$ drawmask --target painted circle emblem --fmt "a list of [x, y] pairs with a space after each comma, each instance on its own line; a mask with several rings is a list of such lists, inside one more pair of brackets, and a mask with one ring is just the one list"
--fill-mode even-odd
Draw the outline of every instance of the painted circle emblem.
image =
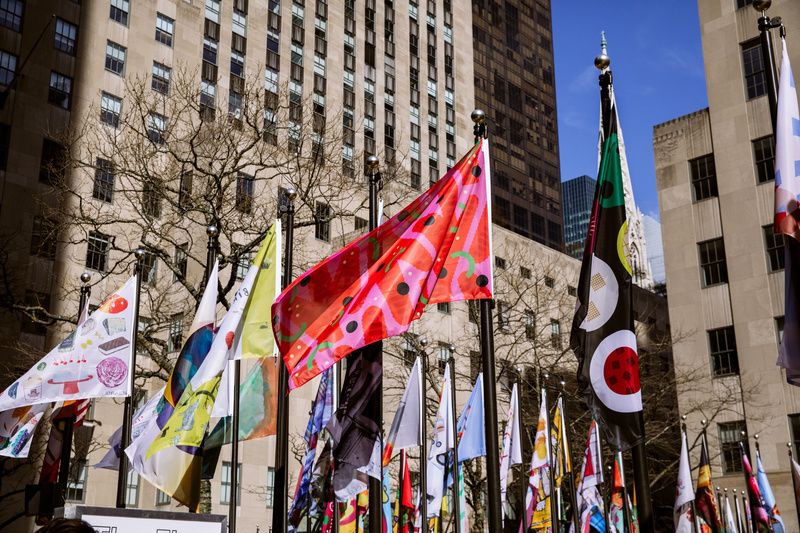
[[641, 388], [640, 384], [638, 358], [635, 334], [629, 330], [620, 330], [611, 334], [601, 341], [593, 353], [590, 365], [590, 377], [593, 390], [600, 401], [608, 408], [615, 411], [625, 413], [632, 413], [642, 410]]

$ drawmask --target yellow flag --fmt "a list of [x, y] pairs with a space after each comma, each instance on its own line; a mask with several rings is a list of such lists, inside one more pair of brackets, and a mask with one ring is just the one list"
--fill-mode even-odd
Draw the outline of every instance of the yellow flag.
[[276, 355], [276, 351], [272, 329], [272, 319], [271, 308], [273, 303], [280, 291], [281, 268], [280, 253], [282, 248], [281, 243], [281, 226], [279, 218], [269, 229], [252, 264], [261, 265], [242, 319], [243, 325], [240, 358], [262, 358]]

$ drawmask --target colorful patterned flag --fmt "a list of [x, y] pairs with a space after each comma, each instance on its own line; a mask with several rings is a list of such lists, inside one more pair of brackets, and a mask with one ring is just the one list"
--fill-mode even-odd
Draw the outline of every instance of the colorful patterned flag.
[[[133, 416], [131, 430], [131, 440], [135, 441], [141, 434], [149, 424], [151, 420], [157, 416], [157, 408], [163, 396], [165, 388], [163, 386], [159, 391], [152, 396], [149, 400], [136, 410]], [[109, 450], [99, 462], [92, 467], [97, 468], [101, 468], [115, 470], [119, 470], [119, 461], [121, 454], [121, 438], [122, 428], [121, 426], [108, 438]]]
[[500, 460], [500, 474], [501, 506], [504, 515], [507, 496], [507, 479], [510, 465], [522, 464], [522, 458], [520, 437], [519, 418], [518, 391], [516, 382], [513, 384], [510, 402], [507, 414], [505, 430], [503, 436], [503, 448]]
[[234, 340], [239, 329], [242, 315], [260, 265], [256, 263], [250, 267], [219, 327], [207, 355], [187, 385], [174, 410], [156, 439], [146, 448], [145, 461], [157, 456], [170, 459], [158, 471], [139, 473], [147, 480], [192, 510], [196, 510], [199, 504], [200, 494], [201, 460], [200, 451], [224, 369], [229, 359], [235, 352]]
[[694, 533], [694, 517], [692, 511], [692, 503], [695, 498], [693, 491], [688, 451], [688, 443], [685, 431], [681, 432], [681, 449], [679, 461], [679, 466], [674, 507], [674, 517], [675, 533]]
[[796, 508], [800, 509], [800, 466], [794, 458], [795, 457], [791, 457], [791, 468], [793, 491], [796, 507]]
[[608, 528], [610, 533], [631, 533], [625, 525], [624, 498], [624, 486], [622, 482], [622, 473], [619, 461], [621, 454], [616, 453], [614, 459], [612, 478], [611, 495], [609, 501], [609, 510], [608, 514], [609, 521]]
[[[725, 533], [738, 533], [737, 522], [732, 511], [729, 498], [726, 491], [725, 496], [724, 509], [724, 513]], [[736, 502], [737, 512], [738, 510], [738, 501], [736, 500], [735, 491], [734, 492], [734, 499]]]
[[136, 280], [134, 276], [108, 298], [80, 326], [0, 395], [0, 412], [28, 405], [102, 397], [124, 397], [130, 395], [130, 376], [132, 335], [135, 330], [133, 323], [136, 293]]
[[485, 429], [484, 422], [484, 409], [483, 380], [482, 373], [479, 373], [472, 391], [457, 423], [458, 447], [458, 460], [461, 462], [486, 455]]
[[58, 479], [64, 441], [64, 427], [67, 423], [72, 425], [74, 438], [76, 434], [75, 430], [82, 427], [84, 418], [92, 400], [86, 399], [85, 400], [64, 402], [64, 404], [53, 412], [50, 433], [40, 473], [40, 484], [56, 483]]
[[438, 517], [441, 511], [444, 493], [448, 490], [446, 486], [447, 478], [446, 467], [448, 459], [448, 452], [454, 448], [454, 431], [452, 425], [450, 365], [447, 365], [444, 373], [439, 404], [427, 459], [427, 491], [428, 501], [427, 512], [428, 518]]
[[756, 481], [754, 473], [749, 459], [741, 442], [740, 445], [744, 473], [747, 487], [748, 497], [750, 510], [759, 533], [771, 531], [770, 521], [766, 510], [762, 505], [762, 496]]
[[720, 533], [722, 530], [713, 489], [709, 459], [706, 440], [704, 437], [701, 443], [701, 451], [695, 497], [695, 508], [702, 525], [704, 525], [710, 533]]
[[393, 527], [393, 514], [390, 496], [390, 473], [389, 469], [384, 469], [382, 484], [382, 533], [388, 533], [392, 531]]
[[27, 458], [36, 428], [48, 408], [48, 404], [36, 404], [38, 405], [20, 407], [0, 413], [0, 456], [14, 458]]
[[601, 456], [599, 446], [599, 436], [596, 422], [592, 420], [589, 430], [580, 478], [577, 485], [576, 494], [578, 509], [577, 511], [580, 515], [580, 533], [589, 533], [596, 532], [605, 533], [606, 527], [603, 499], [600, 489], [603, 482]]
[[533, 529], [538, 530], [552, 527], [552, 522], [550, 474], [550, 458], [548, 413], [546, 407], [546, 391], [542, 389], [540, 412], [534, 443], [533, 453], [530, 467], [528, 488], [526, 494], [525, 517], [524, 523], [520, 523], [520, 533]]
[[566, 442], [564, 433], [566, 428], [564, 417], [563, 399], [560, 395], [557, 401], [550, 433], [550, 442], [554, 472], [553, 476], [556, 488], [561, 487], [564, 475], [572, 472], [571, 458], [569, 453], [565, 446]]
[[414, 527], [414, 510], [415, 508], [411, 483], [409, 466], [405, 450], [401, 450], [401, 474], [399, 479], [397, 497], [395, 505], [395, 521], [393, 533], [413, 533]]
[[298, 477], [298, 481], [289, 514], [289, 523], [296, 527], [300, 524], [301, 519], [306, 510], [310, 508], [311, 492], [311, 482], [318, 441], [321, 430], [326, 427], [332, 414], [333, 404], [333, 385], [331, 381], [331, 370], [322, 373], [316, 397], [312, 405], [311, 414], [305, 432], [304, 438], [306, 446], [304, 457]]
[[417, 357], [411, 370], [406, 388], [397, 409], [384, 447], [382, 460], [384, 467], [388, 465], [391, 459], [393, 450], [402, 450], [406, 448], [421, 445], [421, 436], [420, 431], [422, 386], [420, 361]]
[[763, 501], [763, 505], [769, 517], [771, 526], [774, 533], [785, 533], [785, 526], [779, 512], [774, 494], [772, 490], [765, 470], [761, 460], [760, 452], [756, 451], [756, 478], [758, 486], [760, 490]]
[[578, 303], [572, 325], [571, 346], [579, 361], [578, 379], [587, 389], [587, 401], [605, 433], [606, 440], [616, 449], [628, 449], [641, 441], [643, 428], [641, 392], [636, 339], [633, 320], [631, 283], [632, 271], [625, 254], [625, 238], [627, 234], [627, 223], [616, 106], [613, 94], [613, 87], [609, 87], [610, 94], [602, 99], [601, 130], [601, 157], [595, 196], [589, 223], [578, 289]]
[[294, 390], [357, 348], [407, 331], [412, 321], [418, 319], [428, 304], [463, 300], [491, 298], [493, 285], [490, 225], [488, 141], [482, 140], [438, 182], [395, 216], [326, 259], [294, 281], [278, 298], [273, 307], [276, 340], [290, 374], [289, 387]]
[[800, 280], [797, 271], [800, 267], [800, 212], [798, 208], [800, 201], [800, 173], [797, 169], [800, 165], [800, 109], [786, 42], [784, 38], [778, 97], [778, 104], [775, 137], [775, 203], [774, 232], [792, 238], [785, 238], [785, 316], [783, 334], [777, 364], [786, 370], [787, 381], [794, 385], [800, 385]]

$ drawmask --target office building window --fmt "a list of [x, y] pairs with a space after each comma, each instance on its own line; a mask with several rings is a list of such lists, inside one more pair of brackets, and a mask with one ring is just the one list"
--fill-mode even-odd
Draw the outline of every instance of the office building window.
[[142, 283], [151, 286], [155, 285], [157, 278], [157, 258], [154, 252], [146, 250], [141, 260], [142, 279]]
[[143, 214], [151, 219], [156, 219], [160, 217], [162, 213], [161, 194], [156, 185], [150, 182], [144, 182], [142, 189], [142, 208]]
[[274, 495], [275, 473], [275, 467], [267, 467], [266, 485], [265, 496], [265, 503], [267, 508], [272, 508], [274, 504]]
[[708, 331], [709, 349], [713, 373], [715, 377], [738, 374], [739, 370], [738, 354], [736, 345], [735, 332], [733, 326], [721, 328]]
[[131, 507], [138, 507], [139, 489], [140, 482], [138, 473], [134, 470], [130, 469], [127, 476], [125, 498], [126, 506]]
[[736, 0], [737, 9], [741, 9], [752, 4], [754, 0]]
[[745, 420], [718, 423], [720, 447], [720, 453], [722, 457], [722, 462], [725, 473], [743, 472], [742, 455], [740, 443], [744, 446], [745, 452], [749, 454], [749, 448]]
[[83, 502], [85, 497], [85, 492], [88, 470], [88, 466], [86, 464], [79, 466], [76, 478], [71, 475], [67, 483], [65, 498], [67, 501], [76, 502]]
[[770, 273], [784, 269], [785, 258], [784, 251], [784, 235], [775, 233], [773, 229], [773, 224], [763, 226], [765, 247]]
[[253, 259], [252, 253], [243, 251], [239, 252], [239, 256], [236, 262], [236, 271], [235, 276], [237, 281], [241, 281], [245, 278], [250, 267]]
[[24, 2], [21, 0], [0, 0], [0, 26], [6, 27], [18, 32], [20, 32], [24, 7]]
[[442, 302], [437, 304], [437, 309], [440, 313], [447, 314], [447, 315], [451, 314], [451, 309], [450, 302]]
[[530, 269], [526, 267], [520, 267], [520, 275], [523, 279], [527, 279], [528, 280], [532, 279], [532, 273]]
[[560, 350], [562, 349], [562, 345], [561, 326], [559, 320], [551, 319], [550, 323], [551, 335], [551, 346], [555, 349]]
[[453, 354], [453, 350], [451, 345], [447, 343], [439, 342], [437, 353], [437, 364], [440, 375], [443, 375], [447, 366], [448, 362], [450, 358]]
[[128, 25], [129, 9], [129, 0], [110, 0], [110, 19], [126, 26]]
[[0, 85], [8, 86], [13, 80], [15, 75], [17, 60], [17, 56], [0, 50]]
[[746, 96], [748, 100], [760, 97], [766, 94], [766, 77], [762, 55], [760, 42], [756, 41], [752, 41], [741, 45], [742, 51], [742, 61], [744, 73]]
[[698, 243], [702, 286], [706, 287], [728, 281], [728, 277], [723, 238], [718, 238]]
[[236, 200], [235, 204], [238, 211], [248, 214], [251, 212], [253, 203], [255, 184], [254, 177], [244, 173], [239, 172], [237, 176], [236, 193]]
[[232, 18], [232, 32], [242, 37], [246, 37], [246, 30], [247, 18], [245, 13], [234, 8]]
[[402, 361], [406, 368], [410, 369], [413, 365], [417, 357], [416, 336], [412, 334], [406, 334], [403, 339]]
[[156, 506], [162, 506], [171, 504], [171, 499], [170, 495], [156, 488], [156, 503], [155, 501]]
[[39, 177], [39, 181], [50, 184], [63, 178], [64, 169], [66, 162], [66, 155], [64, 146], [57, 142], [50, 139], [44, 138], [42, 146], [42, 153], [40, 162]]
[[155, 144], [164, 144], [165, 140], [164, 134], [165, 134], [167, 126], [167, 119], [165, 116], [152, 112], [147, 115], [147, 127], [148, 139]]
[[497, 300], [497, 315], [498, 327], [502, 330], [508, 330], [510, 323], [510, 308], [509, 304], [503, 301]]
[[57, 227], [55, 221], [42, 217], [36, 216], [33, 220], [30, 251], [31, 255], [35, 255], [43, 258], [52, 260], [56, 257], [57, 243]]
[[177, 281], [179, 278], [186, 278], [188, 262], [188, 243], [175, 246], [174, 259], [174, 270], [173, 279]]
[[101, 92], [101, 106], [100, 121], [117, 129], [120, 119], [122, 103], [122, 99], [105, 92]]
[[205, 17], [215, 23], [219, 24], [220, 20], [220, 1], [216, 0], [205, 0]]
[[[220, 504], [229, 504], [231, 496], [231, 462], [223, 460], [221, 474]], [[241, 470], [241, 464], [237, 464], [237, 475], [236, 498], [237, 504], [241, 505], [241, 487], [242, 483]]]
[[185, 172], [181, 174], [178, 195], [178, 204], [183, 209], [190, 207], [192, 203], [192, 196], [193, 172]]
[[529, 310], [525, 310], [523, 314], [523, 325], [525, 329], [525, 333], [526, 339], [531, 340], [535, 340], [536, 336], [535, 323], [535, 315], [533, 311]]
[[330, 225], [331, 207], [326, 203], [317, 201], [315, 209], [315, 236], [316, 238], [325, 242], [330, 242]]
[[212, 65], [217, 65], [218, 49], [218, 45], [216, 41], [205, 36], [203, 46], [203, 60], [208, 63]]
[[111, 244], [111, 237], [100, 232], [90, 231], [87, 242], [87, 253], [85, 265], [89, 269], [101, 272], [105, 272], [108, 264], [108, 255]]
[[499, 256], [495, 256], [495, 267], [498, 269], [505, 270], [507, 266], [507, 263], [505, 259]]
[[183, 313], [179, 313], [172, 316], [170, 320], [167, 342], [167, 348], [168, 352], [175, 352], [181, 349], [183, 340]]
[[158, 92], [166, 95], [169, 94], [171, 72], [171, 68], [161, 63], [154, 61], [152, 69], [152, 89]]
[[775, 176], [774, 161], [775, 156], [774, 151], [775, 147], [773, 134], [752, 141], [756, 176], [758, 184], [773, 180]]
[[112, 162], [98, 157], [96, 160], [94, 181], [93, 190], [93, 198], [109, 203], [113, 201], [113, 196], [115, 180], [115, 175]]
[[555, 284], [555, 279], [549, 276], [544, 276], [544, 283], [546, 287], [550, 288], [554, 288]]
[[703, 200], [707, 198], [718, 196], [714, 158], [713, 153], [689, 161], [694, 200], [695, 202]]
[[55, 28], [55, 36], [54, 45], [56, 49], [71, 55], [76, 55], [77, 26], [57, 17]]
[[155, 36], [155, 40], [169, 47], [172, 47], [174, 28], [174, 20], [160, 13], [157, 13]]
[[783, 342], [784, 325], [785, 321], [783, 316], [779, 316], [774, 319], [775, 323], [777, 343], [779, 345]]
[[105, 69], [118, 75], [122, 76], [124, 71], [126, 56], [126, 48], [114, 42], [109, 40], [106, 47]]
[[64, 109], [69, 109], [71, 104], [72, 78], [63, 75], [55, 71], [51, 71], [48, 98], [48, 102]]

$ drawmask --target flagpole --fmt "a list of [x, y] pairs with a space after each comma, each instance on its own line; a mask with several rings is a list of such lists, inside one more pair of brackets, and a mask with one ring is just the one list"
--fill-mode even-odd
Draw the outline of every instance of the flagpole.
[[[519, 511], [520, 524], [524, 527], [524, 521], [526, 517], [526, 505], [527, 491], [529, 484], [529, 471], [526, 470], [526, 463], [524, 457], [519, 468], [520, 477], [522, 481], [521, 486], [521, 497]], [[522, 383], [523, 369], [522, 365], [518, 365], [518, 376], [517, 380], [518, 386], [518, 392], [519, 396], [522, 396]], [[525, 427], [522, 421], [522, 416], [521, 409], [518, 408], [515, 415], [517, 416], [520, 429], [521, 427], [520, 438], [522, 441], [522, 435]], [[522, 451], [523, 446], [521, 441], [520, 444], [520, 448]], [[519, 401], [517, 405], [519, 408]]]
[[550, 428], [549, 417], [550, 410], [547, 398], [547, 382], [549, 379], [549, 373], [543, 374], [542, 395], [542, 400], [545, 406], [546, 444], [550, 489], [550, 497], [551, 525], [553, 533], [559, 533], [561, 528], [558, 518], [559, 512], [555, 505], [555, 485], [553, 452], [550, 440]]
[[131, 343], [131, 366], [129, 370], [129, 382], [130, 394], [126, 396], [124, 402], [123, 421], [121, 434], [119, 467], [117, 485], [116, 508], [126, 508], [125, 497], [129, 463], [125, 450], [130, 444], [133, 412], [132, 399], [135, 389], [135, 378], [138, 337], [138, 327], [140, 304], [142, 263], [145, 253], [144, 248], [140, 247], [135, 250], [134, 274], [136, 278], [135, 287], [135, 301], [133, 319], [133, 329]]
[[[367, 176], [369, 184], [369, 214], [368, 225], [370, 232], [378, 227], [378, 192], [381, 179], [378, 156], [371, 155], [366, 158]], [[368, 509], [370, 533], [379, 533], [382, 529], [382, 484], [383, 468], [382, 461], [380, 461], [380, 476], [378, 480], [369, 475], [368, 486], [369, 502]], [[376, 394], [377, 400], [371, 409], [378, 409], [378, 422], [380, 445], [381, 451], [383, 447], [383, 378], [381, 374]], [[383, 367], [383, 357], [382, 340], [376, 343], [377, 359], [377, 364]]]
[[[289, 410], [288, 385], [288, 371], [283, 360], [279, 357], [278, 366], [278, 389], [276, 423], [276, 433], [274, 490], [272, 524], [272, 533], [285, 533], [287, 529], [288, 456]], [[281, 212], [286, 213], [284, 261], [282, 289], [286, 288], [292, 280], [294, 219], [295, 211], [294, 201], [297, 195], [295, 189], [290, 187], [284, 191], [286, 203], [279, 202]]]
[[716, 486], [716, 491], [715, 491], [718, 509], [717, 512], [720, 524], [724, 524], [724, 517], [723, 519], [724, 510], [722, 506], [721, 490], [720, 486]]
[[[62, 439], [61, 452], [58, 481], [58, 486], [63, 498], [65, 498], [69, 476], [72, 445], [73, 441], [73, 431], [77, 416], [73, 415], [62, 421]], [[85, 271], [79, 276], [82, 283], [80, 290], [78, 316], [78, 326], [91, 291], [89, 283], [91, 279], [91, 274]]]
[[[627, 529], [628, 533], [633, 533], [632, 520], [628, 506], [628, 497], [622, 451], [618, 449], [615, 453], [615, 457], [619, 467], [622, 496], [622, 502], [624, 526]], [[614, 481], [612, 478], [612, 488]]]
[[[576, 493], [577, 485], [575, 481], [574, 466], [568, 435], [569, 431], [564, 405], [562, 400], [561, 419], [564, 458], [569, 464], [570, 496], [572, 511], [572, 520], [575, 531], [579, 531], [579, 520], [577, 502], [577, 495]], [[566, 382], [561, 379], [560, 384], [563, 398], [565, 394], [565, 390]]]
[[[748, 513], [750, 516], [754, 516], [750, 507], [748, 499], [747, 499], [745, 490], [741, 490], [740, 496], [741, 494], [742, 505], [745, 515], [743, 522], [745, 525], [749, 525], [749, 521], [746, 519]], [[749, 527], [742, 527], [749, 533], [759, 533], [753, 530]], [[772, 531], [771, 529], [768, 531]]]
[[[457, 415], [455, 368], [455, 358], [451, 355], [447, 362], [450, 367], [451, 381], [450, 399], [451, 405], [451, 428], [453, 432], [453, 448], [452, 455], [454, 468], [453, 473], [453, 477], [454, 481], [453, 486], [453, 497], [454, 529], [455, 533], [461, 533], [460, 526], [460, 518], [461, 512], [459, 494], [460, 490], [458, 448]], [[450, 354], [455, 352], [451, 349]], [[441, 510], [440, 512], [440, 523], [441, 521]], [[444, 439], [447, 440], [447, 434]]]
[[[758, 531], [757, 521], [755, 513], [751, 513], [750, 521], [753, 531]], [[746, 454], [743, 440], [740, 440], [738, 444], [741, 452], [743, 462]], [[745, 483], [745, 487], [747, 487], [749, 482], [749, 477], [747, 472], [743, 467], [743, 471]], [[746, 433], [742, 430], [742, 438], [745, 438]], [[748, 491], [748, 500], [750, 495]], [[752, 461], [751, 463], [751, 471], [752, 469]]]
[[794, 467], [793, 463], [794, 459], [792, 444], [791, 442], [787, 442], [787, 450], [790, 462], [789, 465], [792, 481], [793, 493], [795, 497], [795, 506], [799, 525], [800, 523], [800, 507], [797, 502], [798, 502], [797, 486], [794, 482], [795, 475], [794, 472]]
[[[693, 533], [701, 533], [701, 529], [698, 522], [699, 518], [696, 511], [695, 498], [694, 500], [694, 496], [690, 502], [690, 506], [692, 515], [692, 525]], [[688, 457], [688, 439], [687, 426], [685, 422], [687, 418], [687, 415], [682, 415], [681, 418], [682, 421], [681, 426], [682, 437], [686, 443], [687, 453]], [[690, 474], [691, 472], [691, 465], [690, 467]], [[691, 474], [690, 479], [691, 481]]]
[[[484, 403], [486, 454], [486, 458], [488, 489], [488, 531], [502, 531], [500, 499], [499, 460], [496, 381], [492, 310], [494, 306], [494, 299], [481, 299], [479, 304], [480, 308], [480, 335], [482, 362], [482, 368], [484, 379]], [[474, 135], [476, 144], [483, 138], [487, 138], [487, 129], [485, 121], [485, 113], [479, 109], [475, 109], [471, 114], [471, 118], [474, 123]]]
[[427, 353], [425, 349], [427, 343], [427, 339], [420, 339], [421, 348], [420, 353], [421, 374], [420, 385], [421, 390], [420, 399], [420, 424], [419, 431], [421, 444], [419, 457], [420, 469], [420, 500], [421, 533], [428, 533], [427, 508], [427, 403]]

